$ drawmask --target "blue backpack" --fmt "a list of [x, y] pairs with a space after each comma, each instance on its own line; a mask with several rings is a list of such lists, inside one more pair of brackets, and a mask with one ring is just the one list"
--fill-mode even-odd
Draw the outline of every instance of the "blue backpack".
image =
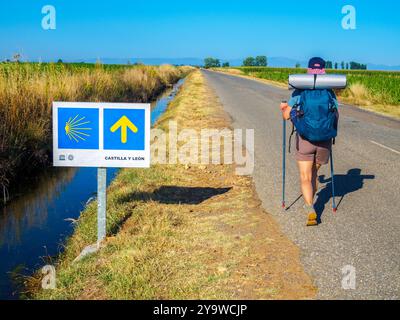
[[338, 111], [334, 99], [334, 94], [332, 90], [322, 89], [316, 89], [312, 90], [302, 90], [299, 103], [292, 108], [290, 116], [292, 122], [298, 134], [305, 139], [312, 142], [318, 142], [333, 139], [337, 136], [338, 120]]

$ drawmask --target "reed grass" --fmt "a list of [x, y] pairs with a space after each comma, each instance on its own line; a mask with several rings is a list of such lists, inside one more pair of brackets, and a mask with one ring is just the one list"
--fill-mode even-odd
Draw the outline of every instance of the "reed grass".
[[153, 66], [113, 66], [82, 64], [70, 64], [14, 63], [0, 63], [0, 188], [1, 196], [5, 201], [8, 197], [7, 188], [18, 180], [18, 177], [34, 174], [34, 171], [47, 166], [50, 161], [51, 131], [51, 106], [53, 101], [77, 101], [94, 102], [98, 101], [117, 102], [148, 102], [154, 99], [167, 86], [171, 85], [190, 70], [186, 67], [176, 67], [165, 65], [157, 67]]

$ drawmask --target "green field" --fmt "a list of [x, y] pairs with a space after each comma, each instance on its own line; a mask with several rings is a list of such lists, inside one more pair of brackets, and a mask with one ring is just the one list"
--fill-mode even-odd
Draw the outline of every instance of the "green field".
[[[342, 94], [343, 97], [351, 97], [358, 98], [360, 104], [369, 102], [373, 104], [380, 104], [398, 106], [400, 105], [400, 72], [369, 71], [361, 70], [336, 70], [330, 69], [326, 72], [331, 73], [347, 74], [349, 87]], [[302, 73], [306, 73], [306, 69], [298, 68], [282, 68], [260, 67], [238, 67], [237, 69], [241, 70], [244, 74], [254, 76], [260, 78], [280, 82], [286, 84], [289, 74]]]

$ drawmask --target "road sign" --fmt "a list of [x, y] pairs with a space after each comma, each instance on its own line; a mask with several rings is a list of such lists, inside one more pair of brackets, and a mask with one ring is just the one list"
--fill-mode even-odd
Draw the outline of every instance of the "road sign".
[[[145, 109], [106, 109], [104, 112], [104, 119], [105, 127], [110, 129], [104, 132], [104, 149], [109, 150], [109, 149], [128, 150], [144, 150], [145, 144], [145, 135], [144, 137], [145, 129]], [[132, 139], [133, 135], [136, 139]]]
[[92, 103], [70, 102], [53, 102], [53, 159], [54, 166], [78, 167], [150, 167], [150, 104], [124, 103]]

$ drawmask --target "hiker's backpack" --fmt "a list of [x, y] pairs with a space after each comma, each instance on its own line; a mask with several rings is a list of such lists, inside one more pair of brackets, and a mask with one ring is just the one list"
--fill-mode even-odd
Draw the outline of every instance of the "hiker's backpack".
[[292, 109], [290, 115], [291, 120], [298, 134], [303, 138], [309, 141], [314, 142], [325, 141], [333, 139], [337, 136], [338, 118], [338, 111], [334, 99], [334, 94], [332, 90], [324, 89], [316, 89], [312, 90], [303, 90], [300, 95], [300, 100]]

